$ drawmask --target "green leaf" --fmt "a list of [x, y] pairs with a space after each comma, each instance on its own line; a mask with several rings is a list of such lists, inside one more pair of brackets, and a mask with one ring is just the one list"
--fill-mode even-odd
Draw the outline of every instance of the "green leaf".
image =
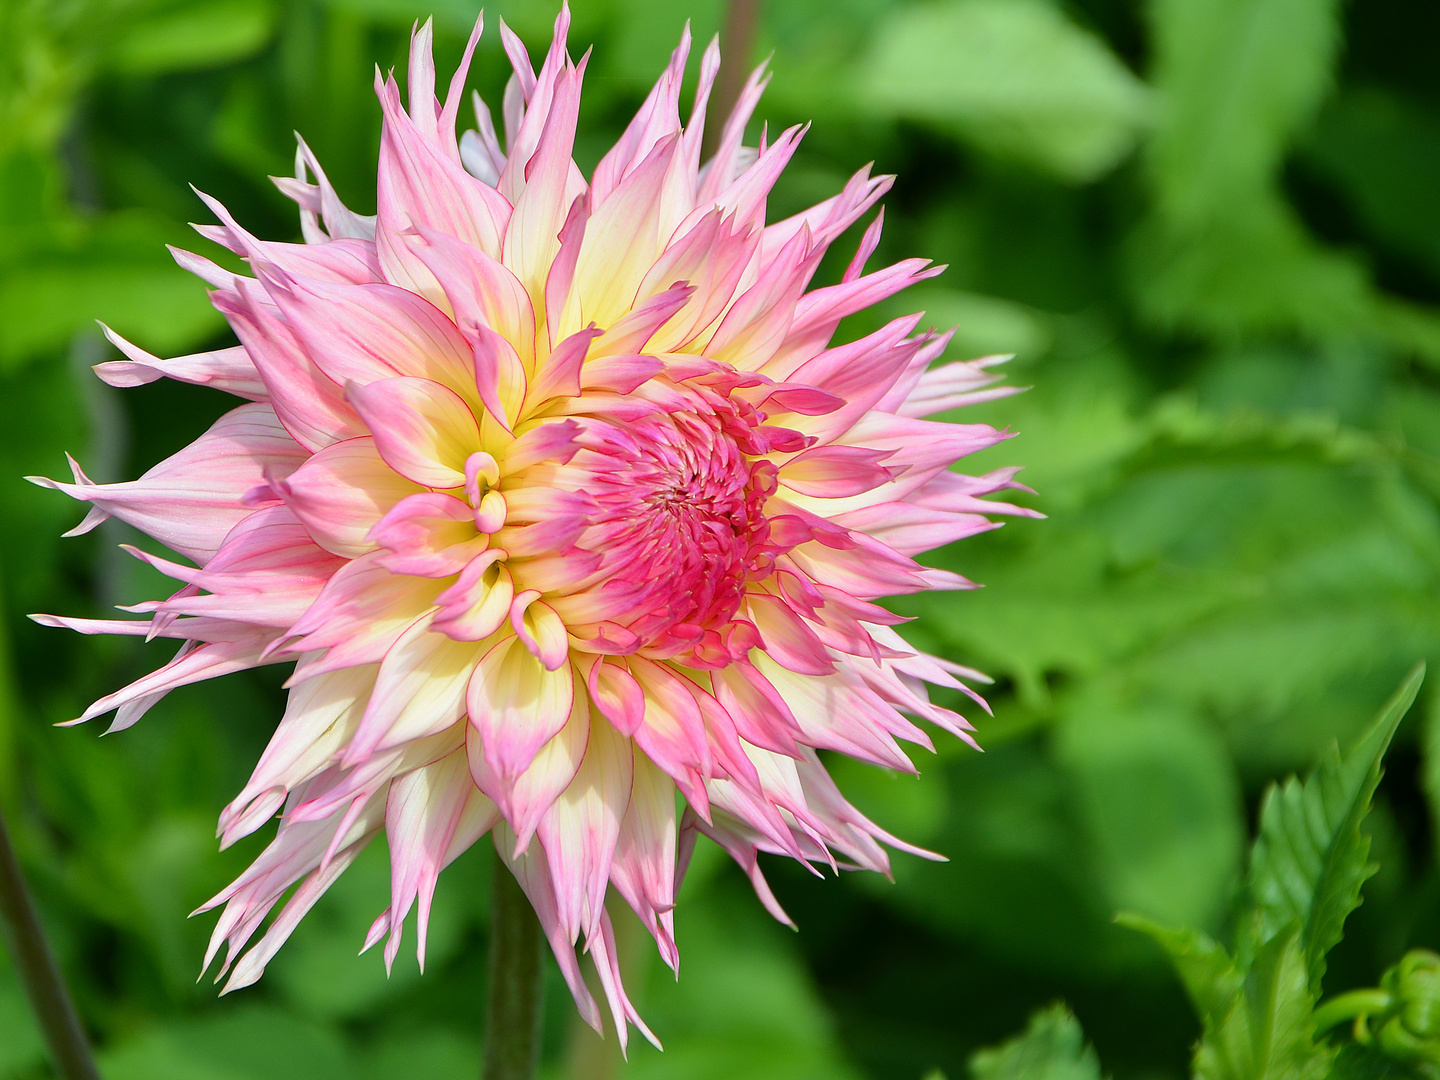
[[953, 0], [949, 3], [911, 6], [886, 19], [862, 70], [862, 92], [876, 107], [892, 113], [940, 123], [996, 155], [1025, 162], [1066, 180], [1086, 182], [1106, 172], [1128, 153], [1148, 116], [1149, 96], [1143, 84], [1112, 54], [1103, 41], [1072, 23], [1057, 6], [1037, 0]]
[[1081, 817], [1108, 897], [1114, 908], [1129, 909], [1177, 925], [1208, 926], [1219, 920], [1241, 863], [1244, 828], [1241, 799], [1234, 768], [1213, 725], [1202, 723], [1179, 708], [1133, 706], [1104, 694], [1065, 713], [1057, 724], [1056, 755], [1074, 783]]
[[1360, 828], [1382, 774], [1381, 761], [1399, 723], [1413, 702], [1424, 676], [1423, 663], [1412, 671], [1373, 724], [1342, 759], [1336, 747], [1303, 784], [1295, 778], [1268, 791], [1261, 810], [1260, 832], [1251, 858], [1250, 891], [1257, 909], [1256, 944], [1270, 941], [1293, 923], [1299, 926], [1312, 990], [1318, 993], [1325, 969], [1325, 955], [1341, 939], [1345, 918], [1360, 904], [1360, 888], [1376, 868], [1368, 860], [1370, 841]]
[[151, 76], [165, 72], [210, 67], [249, 57], [264, 47], [272, 33], [275, 12], [268, 0], [211, 0], [203, 3], [189, 3], [129, 24], [110, 45], [106, 55], [110, 66], [124, 74], [134, 76]]
[[173, 232], [151, 215], [116, 212], [86, 227], [78, 243], [57, 243], [21, 262], [0, 267], [0, 368], [11, 367], [64, 347], [78, 331], [93, 331], [97, 318], [153, 352], [170, 355], [203, 342], [224, 328], [223, 318], [209, 305], [203, 284], [174, 264], [164, 246]]
[[1373, 1042], [1368, 1045], [1350, 1043], [1342, 1047], [1326, 1080], [1433, 1080], [1434, 1073], [1423, 1064], [1402, 1062], [1386, 1054]]
[[907, 290], [890, 305], [891, 317], [923, 309], [926, 323], [939, 327], [957, 327], [949, 348], [950, 355], [959, 358], [1001, 353], [1017, 354], [1028, 359], [1044, 354], [1050, 348], [1052, 333], [1045, 315], [1013, 301], [936, 286], [923, 286]]
[[1100, 1080], [1100, 1066], [1093, 1048], [1086, 1044], [1079, 1024], [1063, 1004], [1058, 1003], [1033, 1015], [1023, 1033], [998, 1047], [982, 1050], [973, 1055], [969, 1063], [972, 1080]]
[[1306, 960], [1295, 925], [1272, 938], [1258, 951], [1229, 1013], [1219, 1025], [1209, 1025], [1194, 1058], [1196, 1080], [1318, 1080], [1326, 1075], [1334, 1052], [1314, 1043], [1311, 1016], [1315, 998], [1309, 990]]
[[1150, 936], [1166, 951], [1190, 998], [1207, 1030], [1219, 1026], [1234, 1008], [1244, 981], [1227, 951], [1208, 936], [1198, 931], [1164, 926], [1135, 913], [1123, 912], [1116, 916], [1116, 923]]
[[1161, 212], [1172, 221], [1201, 223], [1239, 209], [1233, 200], [1252, 201], [1269, 188], [1291, 137], [1314, 112], [1327, 88], [1338, 44], [1338, 0], [1159, 0], [1151, 6], [1156, 86], [1165, 99], [1164, 118], [1152, 147], [1152, 162]]
[[1342, 189], [1368, 232], [1391, 248], [1422, 260], [1433, 270], [1440, 271], [1440, 201], [1433, 197], [1440, 184], [1440, 125], [1431, 112], [1392, 92], [1368, 87], [1347, 92], [1326, 108], [1312, 133], [1302, 142], [1302, 160]]
[[1116, 921], [1151, 937], [1167, 951], [1202, 1021], [1205, 1033], [1195, 1055], [1195, 1074], [1198, 1080], [1317, 1080], [1326, 1073], [1331, 1052], [1314, 1044], [1311, 1019], [1315, 998], [1311, 992], [1297, 923], [1274, 936], [1255, 954], [1247, 970], [1242, 973], [1224, 948], [1200, 932], [1166, 927], [1127, 912]]
[[1137, 300], [1147, 318], [1164, 327], [1195, 329], [1216, 337], [1248, 332], [1301, 332], [1315, 338], [1376, 326], [1376, 299], [1360, 263], [1316, 245], [1280, 191], [1277, 177], [1291, 138], [1314, 113], [1328, 87], [1338, 44], [1338, 0], [1158, 0], [1153, 9], [1156, 85], [1166, 104], [1149, 155], [1155, 214], [1137, 233], [1131, 255]]
[[336, 1032], [300, 1020], [285, 1012], [262, 1006], [226, 1010], [210, 1018], [159, 1026], [134, 1036], [99, 1056], [106, 1080], [345, 1080], [356, 1075], [345, 1046]]

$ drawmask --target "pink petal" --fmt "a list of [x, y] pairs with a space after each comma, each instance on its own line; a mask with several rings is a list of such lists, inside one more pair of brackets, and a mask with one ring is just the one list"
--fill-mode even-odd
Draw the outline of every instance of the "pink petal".
[[421, 490], [420, 486], [395, 472], [383, 459], [372, 437], [363, 437], [336, 443], [313, 455], [280, 484], [280, 495], [322, 548], [350, 559], [374, 550], [377, 546], [368, 533], [400, 501]]
[[515, 854], [519, 855], [528, 847], [540, 820], [559, 794], [571, 784], [584, 756], [590, 733], [590, 716], [588, 706], [582, 695], [576, 695], [568, 718], [562, 729], [539, 750], [530, 764], [515, 778], [508, 780], [501, 777], [486, 758], [478, 729], [471, 725], [467, 734], [467, 749], [470, 770], [476, 784], [499, 805], [515, 836]]
[[397, 503], [369, 532], [368, 538], [388, 551], [377, 561], [391, 572], [432, 577], [446, 577], [458, 573], [488, 546], [488, 540], [476, 533], [472, 511], [469, 505], [461, 500], [445, 494], [425, 492], [409, 496]]
[[624, 735], [633, 735], [645, 718], [645, 695], [639, 684], [621, 661], [615, 662], [603, 658], [591, 667], [587, 684], [593, 702], [603, 715]]
[[[246, 493], [266, 481], [266, 474], [287, 476], [306, 458], [305, 452], [282, 428], [273, 410], [264, 403], [245, 404], [224, 415], [199, 439], [145, 473], [139, 480], [114, 484], [95, 484], [72, 462], [73, 484], [33, 477], [31, 482], [58, 490], [89, 503], [104, 514], [116, 516], [203, 566], [212, 557], [233, 527], [254, 510], [243, 502]], [[105, 519], [92, 517], [86, 520], [86, 531]]]
[[432, 626], [435, 630], [461, 641], [482, 641], [499, 629], [507, 620], [514, 594], [513, 581], [509, 570], [499, 561], [505, 553], [499, 549], [491, 548], [470, 562], [453, 585], [438, 595], [435, 602], [440, 606]]
[[677, 846], [675, 784], [643, 754], [635, 755], [630, 802], [620, 827], [610, 873], [612, 883], [656, 939], [662, 957], [671, 968], [678, 971], [678, 951], [675, 945], [672, 910], [675, 904], [675, 885]]
[[483, 657], [470, 680], [467, 700], [470, 722], [479, 731], [485, 757], [500, 779], [513, 779], [529, 766], [542, 746], [561, 730], [569, 716], [574, 695], [572, 672], [568, 664], [550, 672], [515, 637], [501, 640]]
[[545, 851], [555, 889], [560, 926], [572, 942], [581, 937], [590, 941], [600, 927], [612, 856], [630, 797], [632, 762], [631, 742], [617, 734], [603, 718], [592, 718], [585, 757], [571, 784], [557, 797], [539, 822], [537, 833]]
[[102, 329], [108, 339], [129, 358], [125, 361], [109, 361], [95, 365], [94, 371], [110, 386], [129, 387], [141, 385], [166, 377], [199, 385], [205, 385], [251, 400], [266, 400], [268, 393], [260, 376], [244, 347], [240, 346], [163, 360], [138, 348], [102, 324]]
[[434, 488], [457, 488], [465, 485], [465, 461], [480, 448], [480, 434], [473, 415], [463, 399], [442, 385], [425, 379], [400, 377], [379, 380], [365, 385], [353, 382], [346, 385], [347, 396], [372, 432], [378, 453], [396, 472], [418, 484]]

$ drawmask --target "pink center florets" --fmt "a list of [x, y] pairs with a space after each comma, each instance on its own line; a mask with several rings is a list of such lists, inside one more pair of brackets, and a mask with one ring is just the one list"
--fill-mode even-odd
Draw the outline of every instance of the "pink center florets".
[[[744, 604], [747, 586], [772, 574], [776, 556], [794, 543], [776, 543], [765, 509], [778, 487], [778, 466], [765, 455], [804, 448], [808, 441], [794, 432], [765, 425], [762, 411], [711, 386], [685, 380], [656, 390], [656, 398], [623, 419], [586, 413], [581, 397], [572, 439], [556, 440], [563, 452], [518, 475], [512, 493], [535, 481], [566, 492], [547, 519], [528, 526], [567, 536], [563, 549], [569, 566], [586, 566], [584, 574], [549, 588], [532, 584], [525, 560], [511, 561], [517, 589], [534, 587], [562, 616], [577, 647], [614, 656], [638, 653], [657, 659], [682, 657], [703, 667], [731, 663], [759, 642], [755, 626], [737, 616]], [[510, 541], [503, 535], [493, 538], [502, 547]]]
[[769, 462], [750, 462], [712, 412], [658, 416], [617, 434], [609, 454], [596, 454], [593, 495], [600, 509], [577, 546], [603, 556], [604, 589], [629, 592], [631, 616], [615, 620], [638, 638], [639, 646], [670, 654], [702, 641], [705, 631], [717, 631], [729, 625], [740, 606], [746, 582], [766, 573], [773, 564], [763, 506], [775, 489], [775, 468]]

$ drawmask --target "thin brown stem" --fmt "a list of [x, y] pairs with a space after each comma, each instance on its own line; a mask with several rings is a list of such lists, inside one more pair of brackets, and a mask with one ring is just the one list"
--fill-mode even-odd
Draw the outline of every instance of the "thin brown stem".
[[494, 865], [491, 907], [490, 984], [484, 1053], [484, 1080], [533, 1080], [538, 1068], [544, 988], [541, 979], [542, 932], [528, 899], [503, 859], [497, 856]]
[[81, 1025], [57, 964], [45, 938], [39, 918], [16, 857], [3, 814], [0, 810], [0, 927], [18, 970], [23, 987], [39, 1022], [57, 1075], [63, 1080], [99, 1080], [88, 1039]]
[[725, 21], [721, 33], [722, 60], [714, 93], [709, 106], [702, 153], [707, 160], [718, 146], [724, 123], [738, 101], [746, 80], [760, 20], [761, 0], [727, 0]]

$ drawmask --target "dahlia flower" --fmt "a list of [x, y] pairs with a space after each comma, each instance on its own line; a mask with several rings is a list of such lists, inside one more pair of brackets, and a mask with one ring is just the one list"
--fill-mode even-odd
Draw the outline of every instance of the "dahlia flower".
[[841, 319], [939, 271], [915, 258], [866, 275], [882, 226], [878, 213], [838, 284], [806, 291], [828, 246], [879, 200], [891, 181], [860, 170], [833, 199], [767, 226], [766, 196], [802, 139], [799, 126], [747, 149], [741, 140], [767, 79], [753, 72], [708, 163], [699, 163], [705, 106], [720, 63], [716, 43], [705, 50], [689, 123], [678, 114], [689, 32], [623, 136], [586, 179], [571, 159], [586, 58], [570, 60], [565, 9], [538, 74], [516, 35], [500, 29], [514, 72], [504, 95], [504, 145], [477, 94], [477, 130], [454, 132], [477, 27], [442, 104], [436, 97], [429, 22], [412, 34], [407, 110], [394, 77], [375, 77], [383, 118], [375, 217], [347, 210], [302, 141], [294, 177], [275, 181], [299, 206], [303, 245], [256, 239], [210, 198], [218, 223], [197, 230], [248, 262], [250, 277], [183, 250], [175, 258], [207, 283], [239, 346], [163, 360], [106, 331], [125, 357], [96, 367], [113, 387], [173, 378], [247, 398], [189, 446], [130, 483], [95, 484], [73, 463], [73, 482], [36, 480], [90, 504], [78, 534], [114, 515], [178, 554], [131, 553], [183, 584], [172, 596], [131, 606], [140, 620], [37, 619], [77, 631], [179, 639], [169, 664], [93, 704], [75, 723], [117, 710], [111, 730], [129, 727], [172, 688], [260, 665], [294, 662], [287, 708], [250, 781], [218, 819], [222, 846], [280, 819], [274, 839], [250, 867], [201, 910], [223, 906], [204, 964], [225, 947], [226, 990], [253, 983], [303, 916], [372, 839], [387, 837], [393, 896], [366, 938], [393, 964], [412, 907], [423, 966], [428, 912], [440, 870], [487, 833], [529, 897], [585, 1020], [602, 1027], [579, 961], [591, 956], [623, 1046], [628, 1021], [650, 1036], [623, 990], [607, 901], [612, 888], [651, 932], [665, 963], [679, 970], [672, 909], [697, 833], [714, 840], [742, 866], [768, 910], [787, 922], [756, 861], [762, 851], [816, 865], [889, 871], [885, 845], [924, 856], [857, 812], [827, 775], [821, 750], [914, 773], [897, 739], [932, 747], [917, 718], [971, 741], [969, 722], [928, 700], [925, 683], [960, 689], [982, 676], [909, 647], [880, 597], [971, 584], [915, 562], [915, 554], [994, 526], [984, 514], [1022, 510], [980, 497], [1014, 486], [1014, 469], [966, 477], [948, 466], [1005, 436], [989, 426], [929, 422], [922, 416], [996, 395], [990, 358], [935, 366], [950, 335], [915, 331], [921, 316], [903, 317], [854, 342], [829, 346]]

